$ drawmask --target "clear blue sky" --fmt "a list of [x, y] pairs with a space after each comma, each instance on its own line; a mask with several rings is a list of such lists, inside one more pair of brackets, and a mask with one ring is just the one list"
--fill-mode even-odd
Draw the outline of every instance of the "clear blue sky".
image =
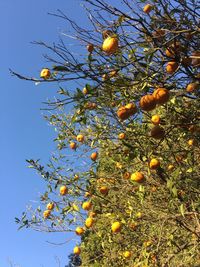
[[38, 199], [38, 192], [42, 192], [45, 186], [39, 176], [33, 171], [27, 168], [25, 159], [34, 158], [40, 158], [43, 162], [48, 160], [50, 153], [54, 150], [55, 146], [53, 142], [54, 132], [53, 128], [48, 127], [41, 114], [41, 102], [56, 94], [56, 85], [48, 84], [36, 86], [32, 83], [19, 80], [11, 76], [8, 69], [11, 68], [25, 74], [38, 75], [44, 64], [41, 47], [33, 46], [30, 42], [36, 40], [43, 40], [49, 42], [56, 40], [61, 29], [65, 30], [67, 26], [60, 19], [47, 15], [47, 12], [52, 12], [59, 8], [82, 24], [86, 22], [79, 0], [59, 0], [53, 1], [45, 0], [41, 1], [37, 0], [33, 1], [21, 0], [0, 0], [0, 7], [1, 12], [0, 19], [1, 30], [0, 87], [1, 94], [0, 115], [1, 127], [0, 136], [0, 179], [1, 183], [0, 190], [0, 267], [6, 267], [10, 266], [9, 261], [21, 267], [56, 267], [55, 255], [61, 260], [61, 267], [67, 262], [67, 256], [71, 251], [73, 245], [54, 246], [47, 243], [46, 241], [62, 243], [70, 237], [66, 234], [48, 234], [36, 232], [32, 230], [25, 230], [17, 231], [17, 226], [14, 221], [14, 216], [19, 216], [30, 200]]

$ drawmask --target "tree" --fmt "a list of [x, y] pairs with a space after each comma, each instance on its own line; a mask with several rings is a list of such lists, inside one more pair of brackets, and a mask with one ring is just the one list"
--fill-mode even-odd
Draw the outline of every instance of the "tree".
[[[72, 231], [81, 237], [80, 249], [76, 253], [81, 255], [82, 266], [138, 266], [199, 266], [200, 212], [200, 176], [199, 154], [200, 133], [199, 92], [200, 72], [200, 39], [198, 3], [194, 1], [177, 0], [172, 2], [160, 0], [148, 4], [144, 1], [134, 1], [122, 0], [122, 6], [113, 6], [103, 0], [86, 0], [86, 9], [92, 26], [91, 30], [82, 28], [59, 10], [56, 15], [70, 23], [78, 43], [87, 50], [84, 55], [76, 57], [63, 40], [58, 44], [51, 46], [41, 42], [39, 44], [49, 49], [50, 55], [46, 57], [53, 65], [41, 70], [41, 79], [30, 78], [12, 71], [19, 78], [37, 82], [57, 82], [59, 88], [57, 101], [47, 103], [48, 109], [56, 111], [53, 115], [47, 115], [46, 119], [57, 129], [58, 135], [56, 139], [58, 150], [45, 168], [37, 160], [27, 160], [31, 167], [38, 171], [47, 183], [47, 189], [41, 197], [41, 202], [46, 208], [31, 209], [16, 221], [22, 226], [48, 231]], [[83, 87], [66, 89], [69, 81], [75, 81]], [[71, 113], [64, 112], [67, 105], [71, 107]]]

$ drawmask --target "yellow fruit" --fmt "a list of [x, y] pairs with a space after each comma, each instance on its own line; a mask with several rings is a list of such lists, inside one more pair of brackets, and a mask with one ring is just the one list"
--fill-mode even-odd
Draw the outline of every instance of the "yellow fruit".
[[83, 142], [84, 140], [84, 136], [82, 134], [78, 134], [80, 135], [77, 135], [77, 141], [79, 142]]
[[81, 248], [77, 246], [75, 247], [74, 247], [73, 251], [75, 255], [80, 255], [81, 251]]
[[87, 47], [88, 52], [91, 53], [92, 53], [94, 49], [94, 45], [92, 44], [88, 44]]
[[190, 139], [189, 141], [188, 139], [188, 144], [189, 146], [193, 146], [195, 144], [195, 140], [194, 139]]
[[50, 203], [48, 203], [46, 207], [48, 211], [49, 210], [53, 210], [54, 208], [54, 203], [52, 202]]
[[130, 259], [132, 255], [130, 251], [125, 251], [123, 254], [124, 258], [129, 259]]
[[84, 195], [86, 198], [91, 196], [91, 193], [89, 192], [85, 192], [85, 195]]
[[153, 95], [155, 99], [157, 104], [162, 104], [166, 103], [169, 99], [169, 91], [167, 89], [163, 88], [157, 88], [153, 93]]
[[145, 5], [143, 9], [144, 13], [148, 14], [149, 12], [150, 14], [151, 9], [152, 11], [153, 6], [149, 4], [148, 4], [146, 5]]
[[65, 186], [61, 186], [60, 189], [60, 195], [64, 196], [65, 195], [67, 194], [68, 190], [69, 189]]
[[116, 163], [116, 168], [121, 169], [123, 168], [123, 165], [119, 162]]
[[141, 217], [142, 219], [142, 213], [141, 212], [137, 212], [136, 215], [136, 217], [140, 219]]
[[118, 39], [116, 37], [112, 37], [110, 36], [106, 38], [103, 43], [102, 48], [103, 51], [110, 55], [116, 53], [116, 52], [118, 49]]
[[76, 148], [76, 143], [75, 142], [71, 142], [69, 146], [70, 146], [71, 149], [75, 150]]
[[106, 195], [107, 195], [107, 194], [109, 190], [107, 186], [101, 186], [99, 190], [101, 194]]
[[96, 215], [96, 212], [90, 211], [88, 214], [88, 216], [93, 218], [96, 217], [97, 213]]
[[48, 217], [51, 215], [51, 211], [50, 210], [46, 210], [43, 212], [43, 215], [44, 219], [50, 218]]
[[94, 223], [94, 219], [92, 217], [88, 217], [90, 218], [87, 218], [85, 222], [85, 226], [88, 228], [92, 227]]
[[40, 77], [44, 79], [49, 79], [51, 77], [51, 73], [49, 69], [47, 68], [46, 68], [42, 69], [42, 71], [40, 73]]
[[156, 106], [156, 101], [153, 95], [148, 94], [144, 96], [140, 99], [139, 105], [141, 109], [145, 111], [149, 111], [153, 110]]
[[155, 125], [159, 125], [161, 120], [159, 115], [153, 115], [151, 119], [151, 122]]
[[91, 209], [92, 205], [93, 204], [89, 201], [85, 201], [87, 202], [83, 202], [82, 207], [83, 209], [88, 211], [89, 210]]
[[118, 136], [118, 138], [122, 140], [123, 138], [124, 140], [126, 136], [125, 133], [120, 133]]
[[152, 128], [150, 133], [151, 137], [155, 138], [156, 139], [160, 139], [164, 138], [165, 134], [165, 130], [161, 127], [158, 125], [157, 125]]
[[188, 92], [192, 92], [198, 89], [199, 87], [199, 83], [197, 82], [193, 82], [195, 83], [191, 83], [187, 85], [186, 91]]
[[92, 159], [90, 160], [96, 161], [97, 157], [98, 157], [98, 153], [97, 152], [93, 152], [90, 157]]
[[122, 227], [121, 223], [117, 221], [113, 223], [111, 227], [111, 229], [113, 233], [117, 233], [121, 231]]
[[82, 91], [84, 95], [88, 94], [88, 90], [85, 86]]
[[83, 227], [77, 227], [75, 231], [75, 232], [77, 235], [81, 235], [85, 232]]
[[173, 170], [174, 169], [174, 165], [170, 164], [169, 164], [167, 168], [169, 171]]
[[173, 61], [169, 62], [168, 61], [166, 68], [167, 73], [172, 74], [178, 69], [179, 64], [177, 62]]
[[160, 161], [158, 159], [155, 158], [151, 159], [151, 160], [149, 164], [150, 169], [156, 169], [160, 167]]
[[132, 174], [131, 175], [131, 180], [137, 182], [142, 182], [144, 179], [144, 174], [140, 172], [136, 172]]

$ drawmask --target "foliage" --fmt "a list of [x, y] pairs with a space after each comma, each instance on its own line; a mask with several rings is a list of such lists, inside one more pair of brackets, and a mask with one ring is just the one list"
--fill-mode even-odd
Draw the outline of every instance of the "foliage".
[[[199, 71], [200, 61], [200, 31], [198, 25], [199, 17], [197, 1], [187, 1], [182, 0], [170, 1], [160, 0], [152, 2], [150, 11], [142, 10], [147, 1], [134, 1], [122, 0], [122, 6], [114, 6], [101, 0], [86, 0], [86, 9], [93, 29], [83, 29], [59, 10], [56, 15], [69, 22], [75, 33], [76, 42], [81, 45], [80, 52], [90, 44], [88, 51], [77, 57], [77, 51], [69, 51], [65, 39], [52, 47], [44, 43], [38, 43], [49, 49], [50, 55], [46, 57], [53, 64], [43, 74], [41, 79], [29, 78], [13, 72], [17, 77], [39, 83], [46, 82], [57, 82], [59, 88], [57, 100], [47, 103], [50, 113], [45, 117], [57, 131], [57, 150], [46, 167], [42, 166], [39, 161], [28, 160], [30, 167], [36, 169], [46, 182], [47, 188], [40, 200], [42, 207], [30, 208], [21, 219], [16, 219], [19, 225], [47, 231], [75, 231], [77, 226], [83, 226], [87, 217], [94, 217], [91, 227], [84, 226], [84, 233], [81, 237], [81, 254], [82, 266], [88, 267], [127, 266], [189, 266], [199, 266], [200, 214], [200, 177], [199, 152], [200, 136], [199, 89], [200, 75]], [[120, 222], [122, 230], [114, 234], [111, 227], [114, 222]], [[84, 201], [92, 202], [92, 207], [88, 212], [81, 207]], [[44, 216], [45, 204], [54, 203], [54, 207]], [[59, 194], [59, 188], [64, 185], [68, 188], [66, 194]], [[77, 81], [79, 88], [69, 87], [70, 81]], [[157, 123], [151, 119], [154, 114], [161, 118]], [[95, 157], [90, 159], [91, 152], [98, 152]], [[154, 95], [144, 101], [144, 95]], [[157, 165], [149, 164], [153, 158]], [[79, 133], [84, 138], [76, 140]], [[104, 50], [106, 38], [110, 38]], [[71, 142], [77, 143], [72, 150]], [[110, 41], [115, 47], [109, 48]], [[128, 250], [130, 257], [124, 255]]]

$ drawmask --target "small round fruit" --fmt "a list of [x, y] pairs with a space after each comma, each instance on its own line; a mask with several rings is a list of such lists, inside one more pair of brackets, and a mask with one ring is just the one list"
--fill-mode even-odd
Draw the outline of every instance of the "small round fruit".
[[109, 55], [116, 53], [116, 50], [117, 52], [119, 46], [118, 45], [118, 39], [116, 37], [112, 37], [111, 36], [107, 37], [104, 41], [102, 46], [102, 50], [108, 54]]
[[60, 195], [64, 196], [65, 195], [68, 193], [68, 188], [64, 185], [65, 186], [61, 186], [60, 189]]
[[85, 221], [85, 225], [87, 228], [91, 228], [92, 227], [94, 223], [94, 219], [92, 217], [88, 217]]
[[158, 115], [153, 115], [151, 119], [151, 122], [155, 125], [159, 125], [161, 121], [160, 116]]
[[81, 251], [81, 248], [77, 246], [75, 246], [73, 250], [74, 254], [76, 255], [80, 255]]
[[92, 44], [88, 44], [87, 47], [88, 52], [91, 53], [92, 53], [94, 49], [94, 45]]
[[137, 172], [139, 171], [136, 172], [131, 174], [131, 180], [137, 182], [142, 182], [144, 179], [144, 174], [141, 172]]
[[40, 73], [40, 77], [44, 79], [49, 79], [51, 77], [51, 73], [49, 69], [47, 68], [46, 68], [42, 69], [42, 71]]
[[167, 168], [169, 172], [170, 171], [174, 169], [174, 165], [170, 164], [169, 164]]
[[155, 158], [151, 159], [151, 160], [149, 164], [150, 169], [156, 169], [160, 167], [160, 161], [158, 159]]
[[139, 104], [141, 109], [145, 111], [149, 111], [153, 110], [156, 106], [156, 101], [153, 95], [149, 94], [148, 94], [144, 96], [140, 99], [140, 100]]
[[130, 259], [132, 255], [130, 251], [125, 251], [123, 254], [124, 258], [129, 259]]
[[138, 219], [142, 218], [142, 216], [143, 216], [141, 212], [138, 212], [137, 211], [136, 216]]
[[90, 157], [92, 159], [90, 160], [96, 161], [97, 157], [98, 157], [98, 153], [97, 152], [93, 152]]
[[199, 87], [199, 83], [197, 82], [193, 82], [195, 83], [191, 83], [187, 85], [186, 89], [187, 93], [188, 91], [189, 93], [194, 91], [198, 89]]
[[144, 6], [143, 11], [143, 12], [147, 14], [150, 13], [151, 9], [152, 11], [153, 6], [149, 4], [148, 4]]
[[81, 235], [85, 232], [83, 227], [77, 227], [75, 231], [75, 232], [77, 235]]
[[88, 90], [85, 86], [82, 91], [83, 94], [86, 95], [88, 94]]
[[83, 202], [82, 207], [83, 209], [89, 211], [92, 207], [92, 203], [89, 201], [85, 201], [87, 202]]
[[156, 139], [160, 139], [164, 138], [165, 134], [165, 132], [164, 128], [160, 127], [162, 126], [157, 125], [155, 126], [151, 129], [150, 135], [152, 135], [150, 136]]
[[118, 136], [118, 138], [122, 140], [123, 138], [124, 140], [126, 136], [125, 133], [120, 133]]
[[117, 221], [113, 223], [111, 227], [112, 232], [115, 233], [119, 233], [121, 231], [122, 227], [121, 223]]
[[133, 103], [127, 103], [129, 104], [125, 105], [125, 109], [126, 108], [129, 115], [129, 116], [133, 115], [137, 112], [137, 108], [135, 104]]
[[125, 120], [129, 118], [129, 113], [127, 109], [126, 110], [125, 106], [121, 106], [118, 110], [117, 112], [117, 116], [122, 120]]
[[101, 186], [99, 190], [102, 195], [107, 195], [109, 190], [107, 186]]
[[193, 146], [195, 144], [195, 140], [193, 139], [189, 139], [188, 141], [188, 145], [191, 146]]
[[166, 68], [167, 73], [172, 74], [175, 72], [176, 72], [177, 68], [178, 70], [179, 64], [177, 62], [173, 61], [169, 62], [168, 61]]
[[83, 142], [84, 140], [84, 136], [82, 134], [78, 134], [80, 135], [77, 135], [77, 141], [79, 142]]
[[157, 104], [162, 104], [166, 103], [169, 99], [169, 91], [167, 89], [163, 88], [157, 88], [153, 93], [153, 95], [155, 99]]
[[51, 202], [49, 203], [48, 203], [46, 207], [48, 211], [49, 210], [53, 210], [54, 208], [54, 204], [55, 203]]
[[44, 219], [50, 218], [49, 217], [51, 214], [51, 210], [45, 210], [43, 213], [43, 215]]
[[75, 142], [71, 142], [69, 146], [70, 146], [71, 149], [75, 150], [76, 148], [76, 143]]

